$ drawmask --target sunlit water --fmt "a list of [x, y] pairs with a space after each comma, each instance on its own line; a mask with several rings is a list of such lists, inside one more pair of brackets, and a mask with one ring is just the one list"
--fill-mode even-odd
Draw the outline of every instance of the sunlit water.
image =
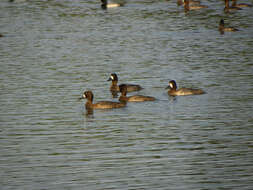
[[[233, 14], [223, 14], [223, 1], [208, 0], [202, 1], [209, 9], [185, 13], [182, 7], [177, 7], [176, 1], [129, 0], [124, 7], [105, 11], [100, 9], [100, 1], [86, 0], [37, 0], [10, 4], [7, 0], [0, 0], [0, 33], [4, 35], [0, 40], [0, 108], [0, 189], [87, 189], [91, 190], [118, 189], [253, 189], [253, 85], [253, 8], [246, 8]], [[103, 111], [96, 111], [91, 115], [87, 115], [84, 107], [85, 101], [78, 100], [84, 90], [92, 90], [96, 100], [113, 100], [109, 90], [110, 84], [107, 80], [112, 72], [117, 72], [120, 82], [137, 83], [145, 88], [136, 94], [155, 96], [158, 100], [154, 102], [138, 103], [129, 103], [126, 108]], [[200, 96], [169, 97], [165, 88], [172, 79], [177, 80], [178, 86], [200, 88], [208, 93]], [[237, 27], [239, 32], [222, 35], [218, 32], [218, 23], [222, 17], [227, 25]]]

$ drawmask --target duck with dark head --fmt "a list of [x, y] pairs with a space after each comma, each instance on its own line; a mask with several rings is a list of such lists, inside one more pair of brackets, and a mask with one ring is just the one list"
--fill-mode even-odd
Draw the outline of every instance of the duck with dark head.
[[238, 8], [247, 7], [252, 7], [252, 5], [250, 4], [245, 3], [241, 3], [237, 4], [237, 0], [232, 0], [232, 7], [240, 7]]
[[[191, 5], [199, 5], [200, 3], [200, 1], [196, 0], [190, 0], [189, 3]], [[177, 5], [180, 6], [184, 4], [184, 0], [177, 0]]]
[[234, 32], [239, 30], [233, 27], [225, 27], [225, 24], [223, 19], [221, 19], [219, 24], [219, 28], [220, 34], [224, 34], [224, 32]]
[[184, 0], [184, 7], [185, 11], [196, 10], [203, 9], [201, 8], [206, 8], [209, 6], [197, 4], [190, 4], [190, 0]]
[[233, 6], [230, 6], [229, 4], [229, 0], [225, 0], [225, 5], [224, 12], [227, 13], [231, 12], [232, 11], [241, 10], [241, 8]]
[[[107, 81], [112, 81], [112, 83], [110, 87], [110, 91], [113, 93], [114, 92], [119, 92], [120, 90], [119, 91], [118, 81], [118, 77], [116, 73], [112, 73]], [[125, 84], [127, 87], [127, 92], [129, 92], [138, 91], [142, 89], [143, 88], [139, 85], [133, 84]]]
[[89, 111], [95, 109], [106, 109], [121, 108], [126, 106], [126, 102], [121, 102], [105, 101], [100, 101], [96, 103], [93, 103], [93, 96], [94, 98], [92, 91], [85, 91], [82, 96], [81, 99], [87, 99], [85, 106], [86, 110]]
[[167, 88], [171, 89], [168, 91], [168, 95], [174, 96], [178, 96], [193, 95], [198, 95], [206, 93], [203, 90], [199, 89], [183, 88], [177, 89], [177, 85], [175, 81], [173, 80], [172, 79], [169, 83], [169, 86], [165, 89], [169, 89]]
[[124, 3], [110, 3], [106, 0], [101, 0], [101, 4], [102, 2], [101, 7], [102, 9], [113, 8], [119, 7], [124, 5]]

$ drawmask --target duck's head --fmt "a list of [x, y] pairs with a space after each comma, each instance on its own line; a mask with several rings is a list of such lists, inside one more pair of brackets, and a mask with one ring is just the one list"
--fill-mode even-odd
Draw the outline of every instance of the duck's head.
[[106, 81], [118, 81], [118, 77], [117, 77], [116, 73], [112, 73], [110, 76], [110, 78]]
[[93, 100], [93, 95], [92, 91], [85, 91], [82, 96], [81, 98], [84, 99], [86, 99], [92, 102]]
[[177, 89], [177, 85], [175, 81], [176, 80], [171, 80], [169, 83], [168, 87], [166, 89], [176, 90]]

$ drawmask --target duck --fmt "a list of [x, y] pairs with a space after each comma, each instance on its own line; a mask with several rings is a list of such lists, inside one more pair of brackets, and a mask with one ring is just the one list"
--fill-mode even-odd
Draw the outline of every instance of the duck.
[[13, 2], [18, 3], [26, 2], [28, 0], [9, 0], [9, 2]]
[[233, 27], [226, 27], [224, 26], [225, 24], [223, 19], [221, 19], [219, 25], [219, 30], [221, 34], [224, 34], [225, 30], [227, 32], [234, 32], [239, 30]]
[[155, 98], [150, 96], [136, 95], [131, 96], [127, 97], [126, 94], [127, 96], [127, 86], [126, 84], [122, 84], [120, 85], [119, 86], [119, 90], [120, 88], [121, 95], [119, 99], [120, 102], [137, 102], [152, 101], [156, 100]]
[[[111, 87], [110, 88], [111, 92], [119, 92], [120, 90], [118, 84], [117, 86], [118, 81], [118, 77], [116, 73], [111, 73], [111, 74], [108, 80], [106, 81], [112, 81]], [[139, 90], [143, 89], [140, 85], [134, 84], [125, 84], [127, 87], [127, 92], [139, 91]]]
[[96, 103], [93, 103], [93, 96], [94, 98], [92, 91], [85, 91], [82, 96], [81, 99], [87, 99], [86, 105], [85, 103], [86, 110], [101, 109], [106, 109], [121, 108], [126, 106], [126, 102], [121, 102], [105, 101], [100, 101]]
[[[196, 0], [190, 0], [189, 3], [191, 5], [199, 5], [200, 3], [200, 1]], [[184, 4], [184, 0], [177, 0], [177, 5], [180, 6]]]
[[0, 38], [3, 37], [4, 37], [4, 35], [0, 33]]
[[101, 4], [102, 2], [101, 7], [102, 9], [113, 8], [119, 7], [124, 5], [122, 4], [124, 3], [108, 3], [108, 1], [106, 0], [101, 0]]
[[241, 8], [240, 7], [230, 6], [229, 5], [229, 0], [225, 0], [225, 6], [224, 10], [227, 14], [228, 13], [231, 11], [241, 10]]
[[184, 0], [184, 7], [185, 11], [196, 10], [204, 8], [206, 8], [209, 6], [203, 5], [197, 4], [199, 5], [195, 4], [197, 5], [193, 4], [190, 4], [190, 0]]
[[240, 7], [238, 8], [247, 7], [252, 7], [252, 5], [251, 4], [241, 3], [237, 4], [237, 0], [232, 0], [233, 4], [232, 2], [232, 7]]
[[205, 94], [205, 92], [203, 90], [199, 89], [183, 88], [177, 89], [177, 85], [175, 81], [176, 80], [173, 80], [169, 81], [169, 86], [165, 89], [169, 89], [167, 88], [171, 89], [168, 91], [168, 95], [175, 96], [179, 96], [192, 95], [196, 95]]

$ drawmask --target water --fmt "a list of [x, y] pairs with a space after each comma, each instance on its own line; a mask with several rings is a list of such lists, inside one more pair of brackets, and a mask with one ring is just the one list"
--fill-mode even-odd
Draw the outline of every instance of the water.
[[[252, 189], [253, 185], [252, 175], [253, 171], [253, 89], [252, 85], [253, 77], [253, 11], [249, 8], [230, 14], [223, 14], [223, 3], [211, 0], [201, 2], [209, 7], [208, 9], [187, 13], [173, 1], [159, 1], [149, 0], [145, 1], [129, 0], [125, 7], [104, 11], [100, 9], [99, 1], [37, 0], [27, 2], [13, 3], [2, 0], [0, 4], [0, 32], [6, 37], [0, 38], [0, 59], [1, 65], [0, 76], [0, 111], [0, 179], [1, 189], [132, 189]], [[112, 72], [117, 72], [120, 82], [141, 84], [144, 88], [139, 94], [155, 96], [158, 100], [154, 102], [140, 103], [129, 103], [126, 108], [115, 110], [95, 111], [93, 115], [87, 115], [84, 106], [85, 101], [78, 100], [84, 90], [91, 89], [95, 96], [95, 101], [112, 99], [109, 89], [110, 83], [106, 81]], [[165, 89], [171, 79], [177, 80], [178, 86], [192, 87], [204, 89], [207, 95], [169, 98]], [[239, 28], [239, 32], [220, 35], [217, 29], [220, 18], [225, 18], [225, 24]]]

